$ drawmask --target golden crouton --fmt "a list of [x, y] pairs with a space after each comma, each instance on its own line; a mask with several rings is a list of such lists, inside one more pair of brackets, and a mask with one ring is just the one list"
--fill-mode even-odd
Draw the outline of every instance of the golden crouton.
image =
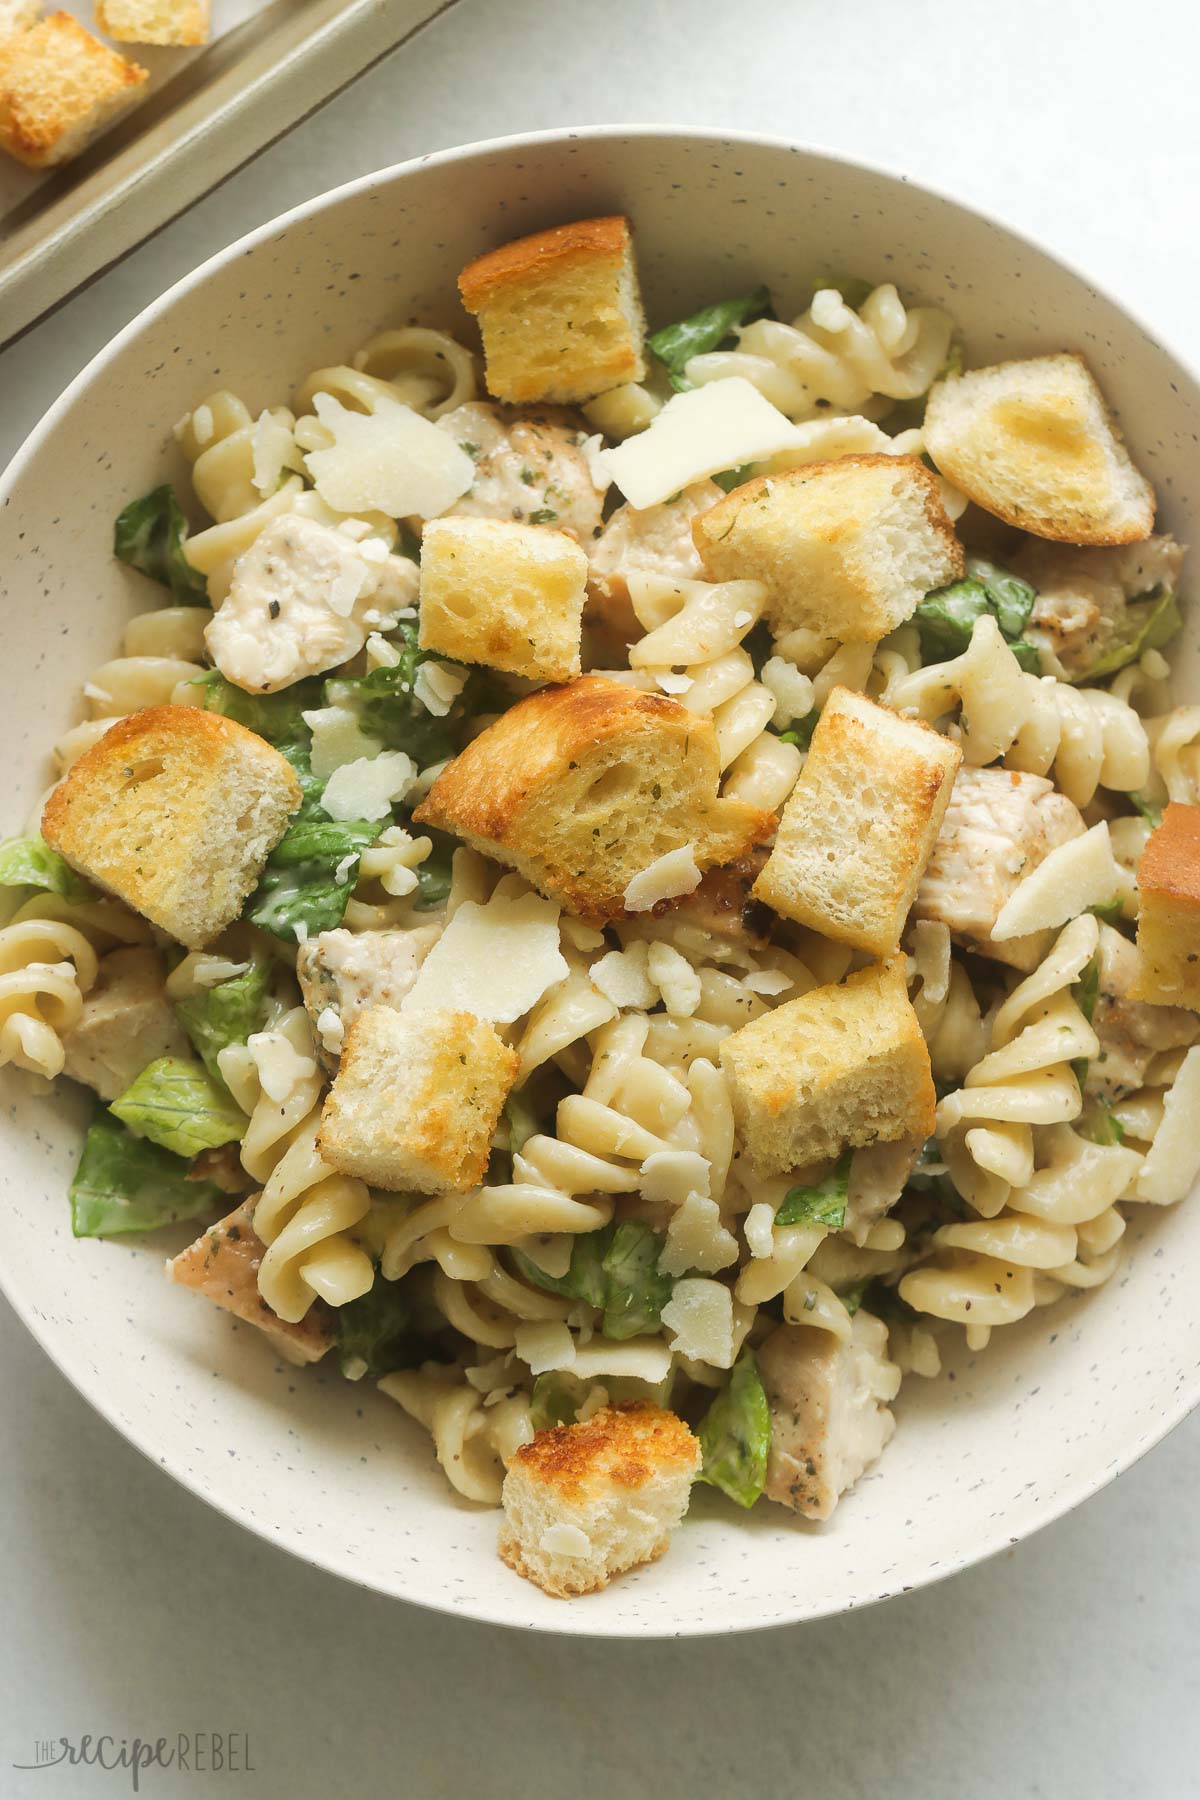
[[800, 627], [843, 641], [875, 641], [908, 619], [926, 593], [963, 575], [964, 554], [944, 508], [935, 476], [915, 457], [852, 455], [750, 480], [697, 519], [692, 532], [706, 570], [711, 580], [756, 579], [768, 587], [767, 616], [777, 633]]
[[835, 939], [883, 957], [895, 949], [943, 818], [961, 757], [959, 748], [927, 725], [901, 717], [860, 694], [841, 687], [834, 688], [816, 726], [806, 763], [786, 804], [773, 851], [752, 892], [779, 913]]
[[542, 690], [509, 709], [443, 770], [413, 820], [452, 832], [489, 855], [518, 869], [529, 881], [582, 918], [601, 920], [622, 914], [628, 883], [664, 854], [691, 845], [699, 869], [736, 861], [775, 829], [774, 814], [718, 795], [719, 756], [714, 725], [666, 697], [589, 675], [569, 685]]
[[1036, 536], [1075, 544], [1114, 545], [1145, 539], [1154, 527], [1155, 491], [1132, 463], [1102, 393], [1085, 360], [1077, 354], [1059, 353], [970, 371], [935, 384], [929, 396], [924, 423], [925, 447], [941, 472], [986, 511]]
[[315, 1301], [299, 1323], [285, 1323], [272, 1312], [258, 1291], [258, 1270], [266, 1248], [252, 1228], [257, 1194], [203, 1233], [198, 1240], [166, 1264], [169, 1278], [206, 1296], [214, 1303], [262, 1330], [277, 1348], [292, 1363], [307, 1363], [319, 1360], [333, 1342], [332, 1314], [320, 1300]]
[[588, 567], [586, 554], [570, 535], [547, 527], [494, 519], [457, 517], [429, 521], [423, 532], [420, 580], [420, 647], [463, 661], [482, 664], [538, 682], [566, 681], [580, 674], [581, 625]]
[[1163, 1005], [1181, 1006], [1200, 1012], [1200, 806], [1172, 803], [1167, 806], [1161, 823], [1150, 835], [1137, 867], [1139, 906], [1137, 937], [1139, 970], [1129, 993], [1132, 999]]
[[553, 1596], [564, 1597], [599, 1591], [616, 1575], [661, 1557], [686, 1510], [701, 1458], [698, 1441], [683, 1420], [646, 1402], [600, 1409], [584, 1423], [548, 1428], [515, 1452], [501, 1492], [507, 1521], [499, 1539], [499, 1555], [509, 1566]]
[[762, 1177], [837, 1157], [842, 1150], [912, 1136], [922, 1141], [932, 1133], [936, 1103], [928, 1049], [907, 994], [903, 956], [864, 968], [841, 984], [819, 987], [743, 1026], [720, 1045], [720, 1060], [730, 1082], [739, 1140], [753, 1171]]
[[621, 216], [578, 221], [505, 244], [468, 265], [459, 276], [459, 290], [466, 310], [478, 317], [484, 345], [488, 391], [496, 398], [512, 402], [580, 402], [621, 384], [640, 380], [645, 372], [644, 349], [645, 323], [639, 294], [629, 221]]
[[193, 46], [207, 43], [210, 18], [210, 0], [96, 0], [96, 18], [100, 28], [117, 41], [167, 46]]
[[136, 99], [138, 91], [148, 79], [148, 71], [130, 62], [92, 36], [72, 15], [61, 11], [48, 16], [24, 32], [0, 41], [0, 147], [30, 167], [41, 168], [64, 162], [79, 153], [88, 141]]
[[387, 1189], [431, 1193], [466, 1191], [481, 1181], [486, 1171], [493, 1133], [519, 1067], [518, 1053], [503, 1042], [491, 1024], [464, 1012], [429, 1010], [398, 1013], [387, 1007], [370, 1007], [359, 1014], [344, 1039], [339, 1070], [325, 1102], [318, 1143], [321, 1156], [336, 1169]]
[[189, 707], [166, 706], [147, 709], [118, 720], [74, 765], [48, 798], [42, 820], [43, 837], [83, 874], [117, 896], [171, 936], [192, 948], [202, 947], [237, 918], [268, 857], [301, 802], [300, 784], [286, 759], [254, 733], [220, 715]]

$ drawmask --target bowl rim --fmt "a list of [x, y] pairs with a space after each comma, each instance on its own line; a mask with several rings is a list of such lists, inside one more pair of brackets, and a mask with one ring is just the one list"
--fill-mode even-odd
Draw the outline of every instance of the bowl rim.
[[[150, 325], [222, 267], [296, 223], [372, 189], [423, 169], [556, 143], [674, 139], [726, 149], [742, 145], [816, 159], [902, 185], [939, 205], [976, 217], [1084, 285], [1092, 295], [1120, 313], [1200, 391], [1200, 371], [1190, 358], [1161, 336], [1140, 313], [1070, 259], [990, 209], [906, 174], [902, 168], [795, 138], [718, 126], [638, 122], [551, 127], [481, 139], [429, 152], [369, 171], [286, 208], [212, 253], [153, 298], [92, 355], [27, 434], [0, 474], [0, 507], [50, 435], [91, 381]], [[1165, 1439], [1200, 1403], [1200, 1365], [1167, 1399], [1160, 1415], [1118, 1453], [1098, 1477], [1053, 1497], [1014, 1532], [1002, 1523], [980, 1537], [977, 1545], [897, 1586], [883, 1586], [848, 1605], [822, 1604], [787, 1618], [707, 1625], [701, 1617], [684, 1623], [630, 1622], [597, 1614], [590, 1625], [587, 1608], [560, 1608], [562, 1619], [513, 1618], [494, 1605], [474, 1601], [451, 1607], [384, 1587], [316, 1547], [274, 1537], [266, 1526], [161, 1454], [148, 1429], [116, 1415], [99, 1383], [91, 1387], [60, 1356], [33, 1297], [23, 1296], [17, 1277], [0, 1263], [0, 1291], [38, 1344], [79, 1395], [134, 1449], [193, 1496], [273, 1549], [379, 1596], [452, 1617], [526, 1631], [630, 1641], [768, 1631], [862, 1610], [899, 1595], [931, 1586], [1029, 1539], [1093, 1497]]]

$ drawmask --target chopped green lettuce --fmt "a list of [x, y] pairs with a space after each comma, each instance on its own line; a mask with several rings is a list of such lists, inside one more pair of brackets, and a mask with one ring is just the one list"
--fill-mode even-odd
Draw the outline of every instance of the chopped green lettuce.
[[9, 838], [0, 842], [0, 887], [29, 887], [77, 901], [95, 897], [95, 892], [86, 881], [75, 873], [60, 854], [48, 846], [39, 836]]
[[724, 491], [728, 493], [750, 480], [754, 464], [745, 464], [714, 474], [711, 479]]
[[300, 809], [270, 856], [257, 887], [247, 903], [243, 916], [270, 934], [286, 941], [299, 941], [340, 925], [355, 884], [362, 850], [377, 839], [389, 821], [333, 821], [319, 803], [324, 784], [312, 774], [307, 744], [281, 742], [277, 746], [298, 774], [303, 797]]
[[433, 845], [430, 855], [416, 869], [418, 888], [413, 904], [416, 911], [436, 910], [444, 906], [449, 894], [452, 877], [452, 858], [456, 845], [451, 837], [431, 827], [420, 827], [422, 834], [430, 837]]
[[1131, 604], [1127, 607], [1122, 629], [1097, 660], [1077, 680], [1091, 681], [1114, 673], [1140, 657], [1146, 650], [1162, 648], [1182, 627], [1182, 617], [1174, 593], [1168, 589], [1157, 589], [1144, 599]]
[[195, 685], [204, 687], [204, 707], [233, 720], [278, 747], [308, 744], [311, 734], [302, 713], [320, 707], [323, 682], [320, 678], [310, 678], [293, 684], [277, 693], [254, 695], [231, 683], [215, 670], [196, 678]]
[[529, 1138], [538, 1132], [539, 1126], [537, 1115], [522, 1090], [512, 1090], [504, 1104], [503, 1112], [508, 1128], [510, 1153], [515, 1155], [520, 1152]]
[[775, 1223], [779, 1226], [813, 1222], [835, 1231], [844, 1227], [852, 1151], [846, 1150], [834, 1167], [819, 1183], [809, 1186], [798, 1186], [789, 1191], [777, 1211]]
[[781, 742], [792, 744], [804, 750], [811, 746], [812, 737], [820, 715], [820, 709], [815, 707], [810, 712], [794, 722], [788, 729], [778, 734]]
[[703, 1459], [698, 1479], [717, 1487], [743, 1508], [752, 1507], [764, 1490], [771, 1437], [771, 1421], [769, 1404], [753, 1352], [748, 1347], [742, 1351], [725, 1384], [711, 1404], [697, 1431]]
[[1154, 831], [1163, 823], [1163, 809], [1149, 800], [1141, 793], [1130, 791], [1127, 797], [1137, 812], [1143, 817]]
[[1124, 904], [1120, 896], [1116, 896], [1110, 900], [1093, 905], [1086, 910], [1102, 921], [1114, 926], [1118, 925], [1124, 917]]
[[188, 530], [186, 519], [171, 486], [163, 485], [127, 505], [118, 516], [114, 530], [114, 553], [118, 559], [168, 588], [178, 604], [208, 605], [206, 578], [188, 563], [184, 551]]
[[262, 1029], [265, 1023], [271, 968], [265, 957], [255, 957], [243, 973], [175, 1002], [175, 1011], [209, 1074], [217, 1081], [221, 1080], [218, 1062], [219, 1052], [231, 1044], [245, 1044], [251, 1034]]
[[73, 1234], [77, 1237], [103, 1237], [152, 1229], [216, 1210], [226, 1201], [216, 1183], [190, 1178], [188, 1161], [133, 1133], [102, 1111], [89, 1128], [78, 1168], [69, 1190]]
[[562, 1372], [552, 1371], [540, 1375], [534, 1379], [530, 1402], [530, 1421], [535, 1432], [562, 1425], [574, 1423], [585, 1392], [583, 1384], [576, 1378]]
[[399, 1369], [416, 1367], [431, 1356], [432, 1345], [420, 1326], [408, 1276], [392, 1282], [377, 1274], [372, 1287], [362, 1296], [336, 1309], [336, 1331], [340, 1372], [351, 1379], [377, 1378]]
[[610, 1225], [593, 1232], [577, 1235], [573, 1241], [570, 1267], [564, 1277], [554, 1277], [547, 1274], [526, 1255], [515, 1247], [512, 1252], [513, 1260], [522, 1276], [534, 1285], [567, 1298], [581, 1300], [593, 1307], [601, 1308], [605, 1305], [607, 1282], [604, 1260], [614, 1234], [614, 1228]]
[[966, 650], [976, 621], [989, 613], [996, 618], [1002, 634], [1021, 667], [1032, 674], [1040, 672], [1040, 660], [1036, 647], [1024, 639], [1023, 634], [1036, 601], [1036, 592], [1028, 583], [982, 559], [969, 557], [965, 578], [928, 594], [918, 606], [914, 615], [919, 631], [923, 659], [930, 663], [952, 659]]
[[115, 1117], [137, 1134], [182, 1158], [241, 1139], [248, 1121], [224, 1087], [201, 1064], [165, 1056], [149, 1064], [109, 1108]]
[[457, 752], [467, 714], [475, 710], [471, 679], [445, 716], [432, 715], [415, 695], [414, 684], [418, 667], [432, 656], [419, 648], [417, 626], [414, 621], [401, 621], [396, 645], [400, 659], [394, 666], [377, 668], [362, 678], [334, 678], [325, 683], [326, 704], [350, 707], [357, 715], [361, 731], [380, 740], [386, 749], [406, 751], [421, 768], [445, 760]]
[[767, 287], [761, 286], [748, 295], [707, 306], [682, 321], [662, 328], [648, 337], [649, 348], [666, 369], [672, 386], [681, 391], [691, 387], [685, 376], [686, 363], [694, 356], [718, 349], [731, 337], [737, 328], [771, 312], [771, 299]]
[[1085, 1136], [1098, 1145], [1123, 1145], [1125, 1141], [1125, 1131], [1120, 1121], [1103, 1101], [1097, 1100], [1088, 1104], [1080, 1123], [1080, 1128]]
[[581, 1300], [602, 1311], [601, 1335], [623, 1340], [660, 1327], [662, 1307], [669, 1301], [675, 1282], [657, 1269], [664, 1238], [643, 1221], [629, 1220], [615, 1227], [611, 1225], [574, 1238], [571, 1263], [565, 1277], [548, 1276], [522, 1252], [514, 1248], [512, 1255], [519, 1272], [534, 1285], [568, 1298]]

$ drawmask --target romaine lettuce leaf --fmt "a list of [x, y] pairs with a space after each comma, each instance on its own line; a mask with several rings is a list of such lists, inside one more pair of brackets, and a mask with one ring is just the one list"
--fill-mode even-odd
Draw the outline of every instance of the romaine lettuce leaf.
[[429, 856], [417, 868], [418, 891], [413, 903], [415, 911], [435, 910], [443, 906], [448, 898], [452, 879], [452, 859], [456, 844], [450, 836], [431, 827], [418, 827], [421, 834], [431, 838], [433, 847]]
[[398, 1369], [415, 1367], [430, 1357], [433, 1348], [418, 1323], [407, 1277], [390, 1282], [377, 1273], [373, 1286], [362, 1296], [336, 1309], [336, 1329], [340, 1372], [351, 1379], [377, 1378]]
[[996, 618], [1005, 639], [1021, 667], [1032, 674], [1040, 672], [1040, 659], [1036, 647], [1022, 636], [1036, 601], [1036, 592], [1028, 583], [982, 559], [969, 557], [965, 578], [928, 594], [919, 604], [914, 616], [919, 629], [922, 657], [929, 663], [950, 660], [967, 650], [975, 623], [988, 612]]
[[732, 335], [736, 328], [771, 313], [771, 298], [767, 287], [761, 286], [748, 295], [707, 306], [682, 321], [662, 328], [648, 337], [648, 345], [655, 356], [667, 369], [672, 387], [681, 391], [690, 386], [683, 371], [691, 357], [718, 349]]
[[248, 1121], [224, 1087], [200, 1064], [165, 1056], [149, 1064], [122, 1095], [110, 1105], [110, 1112], [135, 1133], [181, 1157], [194, 1157], [202, 1151], [241, 1139]]
[[183, 549], [189, 532], [186, 519], [171, 486], [163, 485], [127, 505], [118, 516], [114, 530], [114, 553], [118, 559], [169, 588], [178, 604], [208, 605], [206, 578], [188, 563]]
[[797, 1186], [787, 1193], [776, 1214], [776, 1225], [792, 1225], [800, 1223], [815, 1223], [836, 1231], [844, 1226], [852, 1152], [848, 1148], [832, 1170], [817, 1184], [810, 1186]]
[[1077, 679], [1089, 682], [1116, 672], [1141, 656], [1146, 650], [1162, 648], [1182, 627], [1182, 617], [1174, 593], [1167, 589], [1161, 589], [1127, 607], [1124, 622], [1124, 628], [1098, 659]]
[[320, 708], [323, 680], [319, 677], [305, 679], [275, 693], [254, 695], [231, 683], [215, 669], [196, 679], [195, 685], [204, 687], [204, 707], [233, 720], [276, 746], [307, 746], [311, 738], [310, 729], [303, 717], [304, 711]]
[[272, 969], [265, 957], [256, 957], [243, 973], [175, 1002], [175, 1011], [210, 1075], [217, 1081], [221, 1080], [217, 1058], [220, 1051], [232, 1043], [245, 1044], [250, 1035], [263, 1027], [266, 1015], [266, 1000]]
[[697, 1431], [703, 1458], [699, 1479], [720, 1489], [743, 1508], [750, 1508], [764, 1490], [771, 1437], [770, 1407], [753, 1352], [748, 1347], [742, 1351], [726, 1383], [711, 1404]]
[[432, 654], [418, 648], [416, 622], [402, 620], [398, 629], [400, 661], [392, 667], [379, 667], [360, 679], [334, 678], [325, 683], [325, 704], [347, 706], [356, 711], [361, 731], [380, 740], [386, 749], [405, 751], [422, 768], [452, 757], [459, 747], [464, 723], [473, 706], [471, 679], [447, 714], [439, 717], [429, 712], [413, 693], [417, 670]]
[[530, 1420], [535, 1432], [574, 1422], [585, 1391], [582, 1383], [568, 1374], [555, 1370], [535, 1377], [530, 1402]]
[[674, 1280], [658, 1270], [658, 1260], [663, 1248], [663, 1237], [642, 1220], [626, 1220], [618, 1226], [603, 1259], [605, 1278], [604, 1312], [600, 1330], [605, 1337], [623, 1340], [660, 1327], [662, 1308], [670, 1301]]
[[100, 1112], [88, 1130], [81, 1159], [69, 1191], [75, 1237], [101, 1237], [153, 1229], [221, 1208], [226, 1198], [215, 1183], [190, 1178], [188, 1161], [145, 1139], [135, 1136], [106, 1112]]
[[580, 1234], [573, 1241], [571, 1263], [565, 1276], [553, 1277], [545, 1273], [526, 1255], [515, 1247], [511, 1252], [519, 1273], [533, 1285], [571, 1299], [579, 1299], [596, 1308], [604, 1308], [607, 1286], [604, 1259], [614, 1234], [614, 1227], [609, 1225], [590, 1233]]
[[272, 852], [255, 891], [246, 904], [244, 916], [258, 927], [283, 940], [298, 941], [341, 924], [357, 878], [361, 851], [382, 833], [389, 821], [333, 821], [319, 803], [324, 784], [312, 774], [307, 744], [281, 742], [277, 746], [295, 768], [303, 795], [302, 804], [285, 834]]
[[80, 901], [95, 897], [95, 890], [67, 864], [63, 857], [44, 842], [40, 836], [10, 838], [0, 842], [0, 887], [27, 887], [53, 893], [68, 900]]

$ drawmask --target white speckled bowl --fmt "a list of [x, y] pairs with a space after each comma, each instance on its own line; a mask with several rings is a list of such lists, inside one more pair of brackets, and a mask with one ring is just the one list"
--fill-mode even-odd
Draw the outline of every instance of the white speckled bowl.
[[[581, 1634], [669, 1635], [746, 1629], [845, 1610], [934, 1579], [1013, 1543], [1090, 1495], [1162, 1437], [1200, 1398], [1200, 1208], [1136, 1216], [1122, 1274], [1099, 1292], [1035, 1315], [935, 1382], [905, 1385], [894, 1444], [825, 1528], [806, 1527], [765, 1505], [743, 1518], [703, 1491], [665, 1561], [571, 1605], [550, 1600], [502, 1567], [495, 1554], [496, 1516], [454, 1500], [434, 1466], [428, 1440], [393, 1404], [326, 1371], [281, 1368], [257, 1334], [162, 1280], [162, 1255], [185, 1241], [73, 1242], [65, 1194], [79, 1145], [80, 1106], [35, 1096], [7, 1073], [0, 1256], [7, 1296], [67, 1376], [131, 1441], [179, 1480], [269, 1541], [374, 1589], [466, 1616]], [[1200, 390], [1194, 377], [1122, 309], [1048, 254], [973, 212], [894, 177], [781, 143], [675, 130], [608, 128], [484, 144], [388, 170], [317, 199], [228, 249], [147, 309], [76, 380], [17, 457], [0, 488], [0, 569], [4, 570], [9, 770], [0, 825], [18, 830], [48, 778], [46, 751], [91, 667], [115, 651], [125, 617], [148, 596], [110, 557], [112, 519], [122, 504], [174, 471], [170, 425], [212, 387], [232, 386], [255, 408], [282, 399], [310, 368], [340, 360], [379, 327], [409, 319], [460, 323], [453, 280], [465, 260], [504, 238], [581, 215], [623, 209], [634, 216], [650, 315], [661, 321], [765, 279], [786, 317], [813, 275], [833, 267], [897, 282], [905, 294], [950, 307], [976, 360], [1072, 346], [1086, 353], [1119, 411], [1138, 460], [1157, 484], [1167, 526], [1194, 543], [1200, 536]], [[1195, 672], [1198, 618], [1191, 615], [1181, 667]]]

